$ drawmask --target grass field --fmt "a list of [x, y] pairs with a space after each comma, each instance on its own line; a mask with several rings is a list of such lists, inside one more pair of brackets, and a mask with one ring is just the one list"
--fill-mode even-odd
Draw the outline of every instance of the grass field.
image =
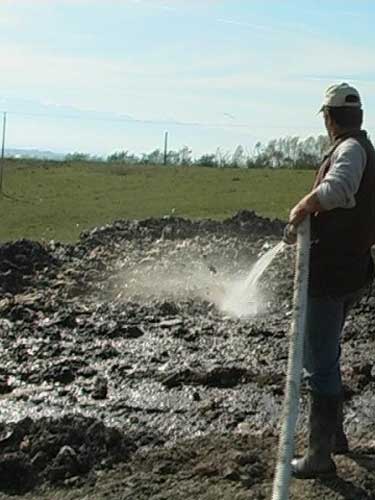
[[305, 170], [276, 170], [268, 169], [256, 170], [224, 169], [196, 167], [169, 167], [141, 166], [129, 167], [104, 164], [78, 164], [9, 160], [5, 163], [3, 188], [4, 194], [0, 196], [0, 242], [22, 238], [56, 240], [71, 242], [76, 240], [82, 230], [123, 218], [139, 219], [151, 216], [163, 216], [172, 214], [194, 218], [226, 218], [241, 209], [251, 209], [262, 215], [286, 219], [290, 208], [297, 199], [307, 191], [312, 182], [313, 172]]

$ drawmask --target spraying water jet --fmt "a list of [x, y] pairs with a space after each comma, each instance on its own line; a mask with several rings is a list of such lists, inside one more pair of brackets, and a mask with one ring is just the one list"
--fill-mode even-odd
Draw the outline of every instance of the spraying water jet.
[[263, 298], [258, 286], [259, 281], [265, 271], [269, 266], [277, 255], [284, 249], [285, 243], [282, 241], [272, 247], [259, 259], [255, 263], [247, 277], [244, 279], [230, 283], [226, 288], [224, 292], [221, 304], [221, 309], [225, 312], [241, 317], [248, 317], [253, 316], [262, 311]]

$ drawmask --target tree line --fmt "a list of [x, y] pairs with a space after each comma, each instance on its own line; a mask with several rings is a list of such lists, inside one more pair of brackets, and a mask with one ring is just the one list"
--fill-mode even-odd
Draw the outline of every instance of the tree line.
[[65, 160], [70, 161], [105, 161], [112, 164], [139, 165], [158, 165], [220, 167], [246, 168], [286, 168], [313, 169], [318, 167], [330, 143], [327, 136], [321, 135], [304, 139], [297, 137], [288, 137], [270, 140], [266, 145], [258, 141], [251, 151], [240, 145], [232, 152], [224, 151], [218, 147], [215, 153], [204, 154], [197, 158], [193, 158], [193, 152], [187, 145], [176, 151], [170, 150], [166, 154], [160, 149], [156, 149], [148, 153], [137, 155], [126, 150], [122, 150], [112, 153], [106, 158], [99, 157], [77, 152], [66, 155]]

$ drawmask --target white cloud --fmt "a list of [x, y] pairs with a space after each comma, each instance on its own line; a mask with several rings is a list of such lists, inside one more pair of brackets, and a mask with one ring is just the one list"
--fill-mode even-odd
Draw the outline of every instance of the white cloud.
[[320, 75], [351, 75], [359, 79], [371, 66], [373, 57], [371, 47], [357, 51], [354, 47], [330, 43], [329, 52], [324, 41], [306, 38], [292, 53], [289, 44], [281, 43], [268, 54], [256, 47], [234, 53], [230, 46], [217, 53], [208, 48], [195, 58], [166, 61], [161, 64], [151, 55], [135, 62], [127, 57], [116, 58], [60, 54], [43, 49], [36, 50], [23, 45], [0, 46], [0, 58], [2, 62], [2, 88], [17, 91], [24, 97], [50, 101], [85, 109], [126, 113], [142, 118], [161, 119], [168, 115], [171, 119], [187, 121], [210, 121], [221, 108], [238, 115], [237, 108], [241, 109], [237, 120], [243, 121], [247, 113], [267, 107], [279, 110], [285, 109], [285, 116], [292, 112], [286, 109], [288, 100], [300, 101], [308, 107], [327, 85]]

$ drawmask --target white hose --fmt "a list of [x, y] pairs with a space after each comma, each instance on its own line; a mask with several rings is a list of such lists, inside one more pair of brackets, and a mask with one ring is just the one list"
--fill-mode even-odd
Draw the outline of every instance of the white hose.
[[291, 461], [293, 457], [295, 428], [298, 416], [301, 374], [303, 359], [303, 346], [306, 316], [307, 296], [307, 290], [309, 271], [310, 237], [310, 217], [307, 217], [298, 227], [296, 265], [294, 281], [293, 314], [290, 335], [289, 355], [283, 415], [283, 419], [279, 441], [278, 459], [274, 478], [272, 500], [288, 500], [291, 471]]

